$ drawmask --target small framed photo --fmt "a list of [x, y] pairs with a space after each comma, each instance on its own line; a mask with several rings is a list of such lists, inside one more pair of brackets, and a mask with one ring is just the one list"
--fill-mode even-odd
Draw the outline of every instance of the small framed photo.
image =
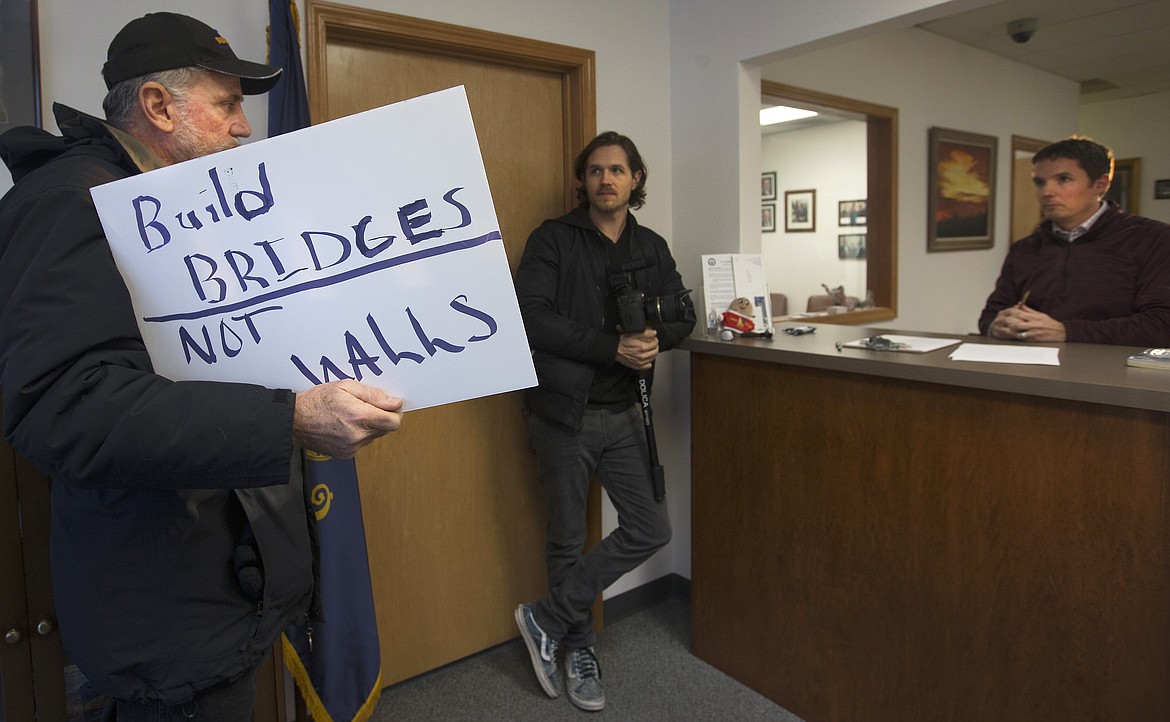
[[838, 236], [838, 255], [839, 259], [866, 259], [866, 234], [843, 234]]
[[785, 232], [815, 232], [815, 200], [816, 190], [804, 190], [786, 191], [784, 195], [785, 199]]
[[1170, 179], [1160, 179], [1155, 181], [1154, 186], [1154, 199], [1170, 199]]
[[775, 171], [761, 173], [761, 201], [775, 201], [777, 198], [776, 184], [777, 172]]
[[775, 215], [775, 203], [766, 203], [762, 204], [761, 227], [762, 232], [775, 232], [776, 228]]
[[861, 200], [839, 201], [839, 225], [846, 226], [859, 226], [866, 225], [866, 199]]

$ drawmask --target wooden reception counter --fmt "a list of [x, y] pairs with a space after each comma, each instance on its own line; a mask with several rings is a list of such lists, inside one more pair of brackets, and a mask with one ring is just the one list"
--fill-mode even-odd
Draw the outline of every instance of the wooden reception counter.
[[812, 335], [726, 341], [699, 333], [683, 343], [692, 356], [692, 641], [694, 654], [810, 722], [904, 720], [1169, 720], [1170, 710], [1170, 372], [1125, 367], [1129, 347], [1061, 343], [1059, 368], [949, 361], [950, 348], [924, 354], [837, 349], [835, 344], [866, 337], [872, 329], [820, 325]]

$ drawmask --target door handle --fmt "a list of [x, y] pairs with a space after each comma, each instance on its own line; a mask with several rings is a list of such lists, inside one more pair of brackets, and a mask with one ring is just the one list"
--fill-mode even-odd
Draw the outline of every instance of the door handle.
[[7, 631], [5, 635], [5, 642], [10, 645], [18, 644], [22, 638], [21, 633], [17, 629], [13, 628]]
[[43, 636], [48, 634], [53, 631], [54, 627], [50, 621], [46, 619], [42, 619], [36, 626], [36, 631]]

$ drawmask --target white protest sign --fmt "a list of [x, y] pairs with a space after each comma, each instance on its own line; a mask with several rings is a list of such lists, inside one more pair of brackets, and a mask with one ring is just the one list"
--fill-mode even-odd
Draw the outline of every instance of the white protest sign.
[[130, 291], [142, 334], [158, 373], [171, 379], [236, 381], [297, 390], [340, 378], [354, 378], [402, 397], [410, 410], [533, 386], [536, 378], [465, 93], [456, 87], [93, 188], [92, 194], [116, 261]]

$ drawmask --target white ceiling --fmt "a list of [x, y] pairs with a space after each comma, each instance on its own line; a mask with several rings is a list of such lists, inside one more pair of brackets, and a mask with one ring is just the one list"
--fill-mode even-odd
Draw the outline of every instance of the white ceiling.
[[[1091, 103], [1170, 91], [1170, 0], [1006, 0], [1001, 2], [920, 25], [923, 29], [1003, 57], [1081, 83], [1081, 103]], [[821, 124], [847, 120], [831, 113], [804, 120], [764, 127], [763, 134], [801, 130]], [[1027, 43], [1016, 43], [1009, 35], [1007, 27], [1011, 21], [1035, 17], [1038, 29]]]
[[[922, 28], [954, 40], [1080, 83], [1082, 104], [1170, 91], [1170, 0], [1007, 0], [989, 6], [923, 24]], [[1034, 17], [1039, 25], [1034, 35], [1027, 43], [1017, 43], [1010, 38], [1006, 27], [1010, 21]]]

